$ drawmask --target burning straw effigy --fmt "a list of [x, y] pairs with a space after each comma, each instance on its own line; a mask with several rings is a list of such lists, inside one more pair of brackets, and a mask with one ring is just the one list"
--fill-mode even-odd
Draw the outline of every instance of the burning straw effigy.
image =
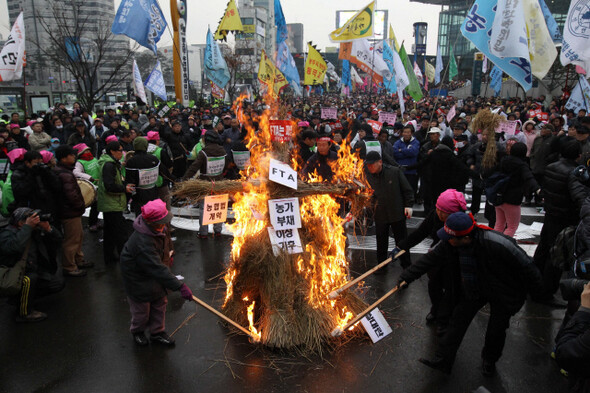
[[[367, 305], [351, 290], [336, 299], [329, 299], [330, 291], [347, 283], [348, 264], [343, 220], [339, 214], [341, 200], [350, 201], [355, 212], [367, 205], [370, 195], [364, 179], [361, 164], [346, 145], [342, 147], [337, 165], [333, 167], [334, 178], [332, 183], [306, 183], [299, 181], [297, 190], [269, 181], [269, 159], [273, 158], [286, 163], [292, 163], [291, 146], [272, 140], [269, 124], [271, 113], [278, 113], [276, 102], [259, 120], [259, 130], [255, 129], [242, 114], [239, 100], [234, 107], [239, 119], [248, 129], [247, 146], [251, 153], [251, 165], [243, 173], [245, 181], [222, 180], [214, 182], [192, 179], [182, 183], [175, 189], [175, 197], [193, 202], [212, 194], [232, 194], [235, 223], [227, 226], [234, 235], [229, 266], [224, 277], [227, 287], [222, 309], [225, 315], [244, 326], [248, 326], [252, 337], [266, 346], [318, 353], [337, 342], [330, 334], [335, 328], [341, 328]], [[298, 231], [303, 252], [297, 253], [273, 249], [267, 227], [271, 226], [268, 200], [298, 197], [301, 227]]]

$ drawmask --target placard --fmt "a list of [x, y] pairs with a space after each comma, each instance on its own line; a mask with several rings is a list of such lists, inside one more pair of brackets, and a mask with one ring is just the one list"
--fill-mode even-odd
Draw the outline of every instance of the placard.
[[233, 160], [236, 166], [239, 170], [243, 170], [250, 166], [250, 151], [233, 151], [232, 149]]
[[158, 117], [163, 117], [170, 111], [170, 107], [167, 105], [165, 105], [158, 113]]
[[289, 120], [270, 120], [269, 124], [271, 136], [271, 140], [283, 143], [284, 142], [288, 142], [292, 139], [293, 133], [293, 122]]
[[542, 112], [542, 110], [540, 109], [534, 109], [536, 110], [531, 110], [528, 112], [530, 120], [531, 119], [535, 118], [533, 117], [537, 117], [539, 118]]
[[369, 335], [374, 344], [379, 341], [388, 335], [393, 331], [390, 326], [387, 322], [378, 308], [374, 308], [371, 312], [367, 313], [365, 317], [361, 319], [361, 323]]
[[138, 169], [139, 175], [139, 182], [137, 187], [141, 189], [150, 189], [156, 186], [157, 181], [159, 174], [159, 162], [158, 165], [155, 167], [147, 169]]
[[276, 199], [268, 200], [270, 220], [271, 224], [275, 230], [301, 228], [301, 221], [298, 198], [294, 198]]
[[336, 119], [338, 118], [337, 113], [337, 108], [326, 107], [322, 107], [321, 110], [321, 119]]
[[225, 167], [225, 155], [220, 157], [207, 157], [207, 173], [203, 174], [206, 176], [212, 177], [221, 175]]
[[267, 227], [274, 255], [278, 256], [282, 250], [290, 254], [295, 254], [302, 253], [303, 249], [300, 237], [297, 229], [288, 229], [275, 231], [272, 227]]
[[454, 118], [456, 114], [456, 106], [453, 106], [449, 111], [446, 117], [447, 123], [450, 123]]
[[393, 125], [396, 123], [397, 119], [397, 115], [396, 113], [388, 112], [383, 112], [383, 111], [379, 113], [379, 117], [378, 121], [382, 123], [388, 123], [389, 125]]
[[225, 222], [227, 218], [228, 202], [228, 194], [223, 194], [221, 195], [212, 195], [204, 197], [204, 205], [202, 221], [204, 226], [205, 225]]
[[495, 132], [499, 133], [503, 132], [506, 137], [514, 136], [518, 123], [518, 121], [504, 121], [499, 124], [499, 125], [495, 131]]
[[366, 149], [366, 154], [367, 154], [372, 151], [377, 151], [381, 157], [382, 155], [382, 150], [381, 145], [379, 141], [365, 141]]
[[297, 190], [297, 172], [288, 165], [277, 160], [271, 158], [269, 166], [269, 180], [293, 189]]
[[379, 133], [381, 130], [383, 124], [381, 122], [373, 120], [367, 120], [366, 123], [372, 126], [374, 136], [377, 137]]

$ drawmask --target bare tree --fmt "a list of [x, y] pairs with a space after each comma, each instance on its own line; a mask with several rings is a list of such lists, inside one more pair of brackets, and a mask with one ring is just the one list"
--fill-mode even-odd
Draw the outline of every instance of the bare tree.
[[79, 100], [82, 106], [91, 110], [106, 94], [120, 90], [130, 79], [132, 67], [132, 58], [138, 46], [130, 47], [127, 39], [114, 35], [111, 31], [112, 19], [101, 16], [82, 12], [85, 3], [80, 0], [62, 1], [50, 0], [49, 5], [44, 13], [37, 12], [37, 20], [44, 33], [41, 42], [33, 41], [41, 55], [48, 62], [59, 66], [71, 74]]
[[237, 85], [251, 79], [255, 69], [255, 65], [251, 60], [252, 56], [241, 55], [232, 50], [228, 47], [223, 47], [223, 55], [229, 70], [231, 79], [226, 86], [225, 90], [229, 96], [230, 101], [233, 102], [238, 92]]

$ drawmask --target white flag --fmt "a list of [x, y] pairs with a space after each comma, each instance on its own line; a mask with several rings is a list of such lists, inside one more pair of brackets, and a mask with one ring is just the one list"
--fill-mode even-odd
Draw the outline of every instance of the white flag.
[[350, 69], [351, 73], [351, 77], [352, 81], [356, 84], [363, 84], [363, 80], [362, 79], [358, 74], [355, 68], [351, 66]]
[[25, 27], [23, 21], [23, 12], [21, 12], [16, 20], [0, 54], [0, 81], [8, 81], [17, 80], [22, 77], [23, 68], [26, 62], [25, 57]]
[[543, 12], [538, 0], [525, 0], [523, 5], [528, 35], [528, 44], [532, 73], [535, 76], [539, 79], [543, 79], [550, 69], [557, 55], [557, 50], [554, 43], [544, 18]]
[[143, 103], [147, 105], [147, 99], [143, 82], [136, 62], [134, 58], [133, 68], [134, 84], [135, 95], [140, 98]]
[[526, 26], [523, 5], [523, 0], [498, 0], [497, 5], [496, 15], [493, 22], [491, 35], [489, 45], [492, 54], [501, 58], [512, 57], [519, 57], [529, 59], [529, 53]]
[[383, 59], [383, 55], [382, 43], [378, 43], [375, 47], [368, 42], [367, 38], [354, 40], [352, 44], [351, 54], [356, 60], [351, 60], [361, 67], [361, 63], [366, 66], [368, 70], [371, 70], [385, 79], [391, 79], [391, 74], [387, 65]]
[[409, 78], [406, 72], [402, 61], [397, 51], [393, 50], [393, 61], [394, 71], [397, 88], [399, 102], [402, 116], [405, 111], [405, 104], [403, 96], [403, 91], [410, 83]]
[[579, 75], [579, 82], [573, 90], [569, 99], [565, 107], [566, 110], [571, 110], [577, 113], [581, 109], [589, 110], [590, 102], [590, 85], [583, 75]]
[[436, 61], [435, 70], [435, 84], [439, 84], [441, 80], [441, 73], [443, 70], [443, 63], [441, 51], [440, 46], [438, 46], [437, 49]]
[[456, 105], [454, 105], [449, 111], [446, 117], [448, 123], [450, 124], [451, 121], [451, 119], [452, 121], [456, 114]]
[[482, 64], [482, 72], [483, 74], [487, 73], [487, 69], [488, 63], [487, 65], [488, 61], [487, 56], [484, 55], [483, 61]]
[[562, 65], [565, 66], [570, 63], [581, 66], [584, 70], [590, 70], [590, 29], [588, 29], [588, 23], [590, 23], [590, 19], [587, 12], [590, 8], [590, 0], [578, 0], [576, 1], [571, 1], [567, 19], [564, 27], [563, 42], [560, 57]]
[[422, 73], [417, 63], [418, 62], [414, 62], [414, 72], [420, 85], [423, 85], [424, 83], [424, 78]]

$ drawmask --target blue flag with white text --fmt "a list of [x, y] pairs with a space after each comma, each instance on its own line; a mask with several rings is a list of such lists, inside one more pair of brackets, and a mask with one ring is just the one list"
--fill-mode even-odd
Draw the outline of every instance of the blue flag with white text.
[[297, 96], [301, 94], [300, 81], [300, 76], [298, 71], [296, 67], [296, 64], [285, 41], [282, 42], [277, 45], [276, 60], [275, 62], [278, 69], [280, 70], [296, 92]]
[[518, 57], [509, 57], [501, 58], [492, 54], [490, 50], [490, 39], [492, 27], [496, 13], [497, 4], [497, 0], [476, 0], [472, 7], [467, 14], [466, 18], [461, 28], [461, 34], [475, 45], [478, 50], [484, 53], [487, 57], [492, 62], [521, 85], [526, 92], [532, 88], [532, 73], [530, 59]]
[[554, 43], [561, 43], [563, 38], [562, 34], [556, 21], [553, 15], [547, 6], [544, 0], [539, 0], [539, 3], [550, 34], [552, 39]]
[[157, 55], [157, 51], [156, 44], [160, 39], [167, 25], [165, 18], [156, 0], [123, 0], [118, 9], [113, 22], [111, 30], [113, 34], [122, 34], [136, 41], [141, 45], [151, 50]]
[[393, 50], [384, 39], [383, 44], [383, 59], [391, 73], [391, 79], [383, 78], [383, 83], [388, 92], [391, 94], [397, 93], [397, 86], [395, 78], [394, 59]]
[[277, 45], [287, 40], [288, 36], [288, 31], [280, 0], [274, 0], [275, 24], [277, 28], [276, 43]]
[[491, 72], [490, 73], [490, 87], [495, 91], [495, 95], [498, 96], [501, 90], [502, 86], [502, 82], [503, 72], [498, 66], [494, 66]]
[[342, 75], [341, 82], [343, 86], [348, 86], [351, 90], [352, 88], [352, 83], [350, 69], [350, 64], [349, 60], [342, 60]]
[[231, 79], [231, 76], [225, 60], [217, 43], [214, 39], [209, 29], [207, 35], [207, 44], [205, 50], [204, 58], [205, 76], [218, 86], [223, 89]]
[[144, 86], [155, 94], [160, 98], [165, 101], [167, 100], [167, 96], [165, 84], [159, 60], [156, 65], [148, 77], [144, 84]]

